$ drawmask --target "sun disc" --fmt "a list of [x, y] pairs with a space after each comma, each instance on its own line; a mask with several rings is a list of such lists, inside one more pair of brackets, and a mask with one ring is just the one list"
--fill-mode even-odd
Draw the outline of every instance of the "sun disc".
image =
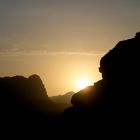
[[92, 84], [93, 83], [92, 80], [91, 80], [87, 78], [82, 78], [78, 80], [77, 81], [77, 85], [79, 90], [83, 89], [88, 86]]

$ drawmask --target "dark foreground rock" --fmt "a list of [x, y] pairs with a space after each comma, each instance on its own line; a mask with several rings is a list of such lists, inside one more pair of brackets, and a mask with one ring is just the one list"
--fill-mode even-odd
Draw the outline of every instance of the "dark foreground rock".
[[111, 125], [115, 126], [116, 124], [127, 127], [125, 126], [132, 124], [137, 124], [139, 119], [140, 97], [139, 79], [140, 67], [139, 69], [140, 63], [140, 55], [139, 51], [140, 47], [140, 33], [137, 33], [135, 37], [127, 40], [121, 41], [111, 50], [105, 55], [101, 58], [99, 71], [102, 73], [102, 80], [98, 81], [92, 86], [86, 88], [73, 95], [71, 101], [74, 106], [65, 110], [64, 115], [67, 120], [72, 121], [76, 125], [93, 124], [90, 126], [100, 126], [100, 124]]

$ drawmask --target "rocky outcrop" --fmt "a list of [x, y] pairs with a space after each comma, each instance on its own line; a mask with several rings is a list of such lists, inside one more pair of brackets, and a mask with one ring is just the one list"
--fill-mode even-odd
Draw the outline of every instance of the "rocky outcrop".
[[45, 112], [49, 110], [49, 108], [53, 103], [49, 98], [47, 94], [46, 90], [42, 82], [42, 81], [38, 75], [33, 75], [28, 78], [26, 78], [22, 76], [6, 77], [0, 78], [0, 107], [3, 112], [25, 112], [32, 112], [30, 111], [37, 112]]
[[139, 52], [140, 42], [140, 33], [139, 31], [134, 38], [122, 41], [121, 41], [111, 50], [104, 56], [101, 58], [99, 71], [102, 73], [102, 79], [94, 84], [94, 85], [86, 88], [73, 95], [71, 101], [73, 105], [74, 106], [66, 110], [64, 114], [67, 116], [78, 115], [80, 119], [81, 117], [86, 115], [87, 117], [92, 116], [110, 116], [114, 113], [114, 116], [126, 116], [130, 118], [130, 116], [138, 114], [139, 106], [140, 108], [139, 93], [139, 84], [138, 80], [140, 68], [139, 69], [140, 61], [140, 56]]

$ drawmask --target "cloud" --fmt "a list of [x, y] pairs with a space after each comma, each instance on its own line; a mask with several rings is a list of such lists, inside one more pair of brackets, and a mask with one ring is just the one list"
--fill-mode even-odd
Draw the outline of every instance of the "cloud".
[[103, 53], [99, 53], [95, 52], [96, 53], [92, 52], [79, 52], [81, 51], [77, 52], [64, 52], [60, 51], [62, 52], [49, 52], [46, 54], [51, 55], [91, 55], [98, 56], [103, 55]]
[[[48, 43], [41, 41], [26, 40], [25, 38], [21, 39], [21, 37], [17, 38], [9, 37], [1, 37], [0, 40], [0, 55], [12, 56], [15, 55], [92, 55], [101, 56], [105, 52], [97, 50], [93, 48], [91, 49], [84, 47], [86, 46], [82, 46], [74, 47], [78, 45], [73, 43], [72, 43], [67, 46], [66, 47], [64, 43], [61, 48], [60, 44], [53, 44], [49, 42]], [[67, 45], [67, 43], [65, 44]]]
[[58, 55], [86, 55], [97, 56], [101, 56], [105, 53], [103, 52], [88, 52], [84, 51], [86, 52], [78, 51], [54, 51], [38, 50], [30, 50], [26, 49], [12, 48], [8, 48], [4, 49], [0, 49], [0, 55], [13, 55], [11, 56], [16, 55], [35, 55], [33, 56], [37, 55], [35, 56], [44, 55], [53, 55], [51, 56], [55, 55], [53, 56]]

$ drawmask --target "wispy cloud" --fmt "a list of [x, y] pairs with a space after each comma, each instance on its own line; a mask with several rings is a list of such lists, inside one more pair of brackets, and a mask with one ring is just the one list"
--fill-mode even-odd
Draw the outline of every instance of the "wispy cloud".
[[94, 55], [99, 56], [104, 54], [104, 53], [90, 52], [79, 52], [81, 51], [77, 52], [67, 52], [63, 51], [61, 52], [48, 52], [45, 54], [50, 55]]
[[21, 50], [18, 48], [13, 48], [9, 49], [6, 49], [0, 50], [0, 55], [3, 56], [7, 56], [22, 55], [35, 55], [33, 56], [37, 55], [35, 56], [44, 55], [53, 55], [51, 56], [55, 55], [53, 56], [58, 55], [89, 55], [100, 56], [104, 54], [104, 52], [90, 52], [74, 51], [69, 51], [71, 52], [65, 51], [53, 51], [37, 50]]

